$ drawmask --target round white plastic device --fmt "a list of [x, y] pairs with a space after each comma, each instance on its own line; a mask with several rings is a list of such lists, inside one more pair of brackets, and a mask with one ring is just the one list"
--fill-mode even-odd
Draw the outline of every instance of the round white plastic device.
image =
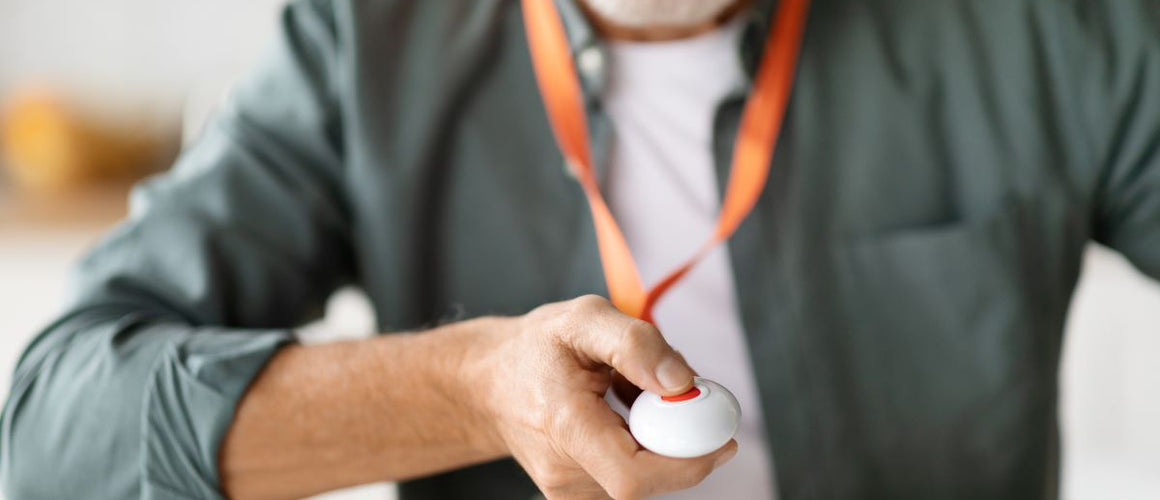
[[693, 389], [679, 396], [663, 398], [657, 394], [645, 391], [634, 401], [629, 414], [629, 428], [633, 436], [644, 448], [661, 455], [676, 458], [691, 458], [705, 455], [725, 445], [734, 435], [738, 428], [741, 414], [739, 405], [734, 395], [718, 383], [696, 376]]

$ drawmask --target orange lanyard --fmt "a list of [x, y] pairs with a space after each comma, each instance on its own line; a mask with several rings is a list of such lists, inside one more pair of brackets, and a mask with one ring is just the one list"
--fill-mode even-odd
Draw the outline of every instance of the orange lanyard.
[[552, 0], [522, 0], [525, 27], [536, 77], [552, 129], [569, 167], [577, 177], [590, 206], [610, 300], [621, 312], [652, 322], [652, 310], [658, 299], [689, 272], [713, 247], [729, 238], [756, 204], [767, 181], [771, 161], [793, 85], [810, 0], [781, 0], [774, 25], [768, 36], [752, 93], [745, 106], [735, 143], [730, 175], [716, 226], [710, 238], [686, 261], [650, 289], [645, 289], [625, 238], [602, 195], [592, 167], [584, 100], [563, 24]]

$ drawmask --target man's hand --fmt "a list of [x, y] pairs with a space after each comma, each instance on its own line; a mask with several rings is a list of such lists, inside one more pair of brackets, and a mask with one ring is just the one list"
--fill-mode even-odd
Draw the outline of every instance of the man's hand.
[[694, 373], [652, 324], [622, 314], [606, 300], [594, 295], [543, 306], [524, 316], [510, 319], [513, 328], [490, 329], [479, 345], [484, 348], [475, 360], [464, 365], [464, 377], [483, 382], [475, 402], [494, 424], [494, 437], [500, 440], [550, 500], [612, 498], [619, 500], [637, 499], [692, 487], [735, 454], [737, 445], [734, 440], [708, 456], [692, 459], [665, 458], [641, 448], [631, 436], [623, 419], [610, 408], [603, 397], [611, 385], [613, 368], [638, 387], [665, 395], [680, 394], [692, 386]]
[[636, 499], [693, 486], [736, 452], [735, 441], [708, 456], [695, 459], [669, 459], [641, 449], [604, 399], [614, 369], [638, 387], [664, 394], [678, 394], [691, 387], [693, 372], [651, 324], [623, 315], [602, 298], [591, 296], [541, 307], [522, 317], [487, 317], [446, 325], [423, 333], [387, 335], [369, 339], [312, 346], [289, 345], [274, 356], [243, 396], [220, 451], [219, 470], [226, 495], [236, 500], [278, 500], [299, 498], [342, 487], [381, 481], [400, 481], [511, 456], [515, 457], [550, 500]]

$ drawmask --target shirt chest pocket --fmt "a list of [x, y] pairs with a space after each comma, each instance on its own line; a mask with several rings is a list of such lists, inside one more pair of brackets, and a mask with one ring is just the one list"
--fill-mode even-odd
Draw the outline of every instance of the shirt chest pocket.
[[1023, 307], [1024, 288], [1026, 284], [1024, 261], [1028, 248], [1024, 240], [1031, 232], [1028, 207], [1019, 201], [1009, 201], [986, 217], [952, 224], [895, 231], [855, 241], [838, 250], [838, 264], [846, 292], [858, 321], [870, 321], [878, 327], [901, 332], [912, 331], [927, 338], [940, 335], [968, 335], [1013, 328], [1017, 309]]
[[[837, 272], [842, 285], [843, 336], [852, 377], [865, 390], [878, 395], [875, 411], [893, 414], [902, 421], [910, 420], [914, 425], [964, 429], [967, 420], [985, 415], [1003, 402], [1018, 399], [1051, 380], [1059, 337], [1040, 320], [1042, 302], [1037, 291], [1034, 248], [1038, 248], [1032, 206], [1026, 201], [1010, 201], [985, 217], [948, 225], [888, 233], [852, 243], [838, 251]], [[917, 415], [911, 401], [939, 401], [922, 409]]]
[[[1060, 326], [1049, 319], [1042, 287], [1051, 280], [1042, 280], [1044, 247], [1033, 203], [1022, 200], [1009, 202], [984, 217], [949, 225], [883, 234], [849, 244], [837, 252], [837, 269], [841, 287], [844, 365], [852, 389], [849, 412], [867, 416], [861, 446], [869, 455], [887, 457], [936, 474], [952, 470], [974, 470], [985, 485], [1002, 483], [1031, 449], [1011, 449], [1011, 443], [1028, 443], [1029, 422], [1046, 422], [1054, 407]], [[1050, 439], [1049, 427], [1035, 426], [1034, 439]], [[930, 457], [941, 457], [940, 467], [933, 467]], [[905, 484], [910, 478], [882, 478]]]

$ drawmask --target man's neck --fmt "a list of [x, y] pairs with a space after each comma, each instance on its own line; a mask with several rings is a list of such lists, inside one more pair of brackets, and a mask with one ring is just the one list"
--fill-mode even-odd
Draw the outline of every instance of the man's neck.
[[[730, 6], [722, 10], [719, 14], [704, 22], [693, 25], [671, 26], [651, 26], [641, 27], [620, 25], [603, 17], [588, 6], [584, 0], [579, 0], [578, 4], [597, 32], [606, 39], [615, 40], [638, 41], [668, 41], [692, 37], [715, 29], [721, 26], [734, 16], [751, 4], [753, 0], [737, 0]], [[680, 0], [684, 1], [696, 1], [694, 0]]]

